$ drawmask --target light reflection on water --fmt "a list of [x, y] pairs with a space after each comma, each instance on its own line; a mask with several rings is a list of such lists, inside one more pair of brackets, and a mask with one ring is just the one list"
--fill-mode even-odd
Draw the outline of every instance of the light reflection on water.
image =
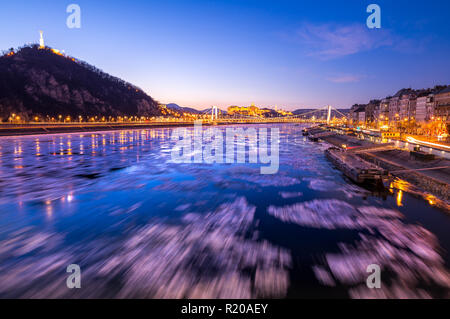
[[[280, 172], [276, 175], [260, 175], [259, 165], [238, 164], [218, 165], [170, 163], [170, 128], [129, 131], [39, 136], [0, 139], [0, 292], [0, 297], [51, 297], [179, 298], [336, 297], [449, 297], [449, 216], [432, 206], [432, 197], [427, 201], [410, 195], [407, 185], [397, 180], [386, 193], [374, 194], [347, 181], [326, 160], [323, 153], [326, 146], [307, 141], [301, 134], [301, 125], [277, 125], [280, 129]], [[365, 284], [367, 266], [374, 263], [381, 265], [383, 282], [380, 290], [369, 290]], [[82, 290], [66, 289], [66, 266], [79, 263], [82, 270]]]

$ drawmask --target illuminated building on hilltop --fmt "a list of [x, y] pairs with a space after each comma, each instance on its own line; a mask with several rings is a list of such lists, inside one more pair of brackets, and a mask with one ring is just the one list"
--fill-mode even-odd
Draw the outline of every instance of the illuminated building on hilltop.
[[437, 117], [438, 121], [442, 121], [441, 123], [450, 127], [450, 86], [447, 86], [446, 88], [436, 93], [435, 98], [435, 114], [433, 114]]
[[260, 108], [256, 107], [253, 103], [250, 107], [230, 106], [227, 111], [228, 115], [242, 115], [246, 116], [263, 117], [271, 117], [279, 115], [285, 116], [294, 115], [290, 112], [289, 112], [281, 110], [273, 110], [266, 108]]
[[293, 113], [289, 111], [280, 110], [276, 109], [275, 111], [279, 114], [283, 116], [293, 116]]

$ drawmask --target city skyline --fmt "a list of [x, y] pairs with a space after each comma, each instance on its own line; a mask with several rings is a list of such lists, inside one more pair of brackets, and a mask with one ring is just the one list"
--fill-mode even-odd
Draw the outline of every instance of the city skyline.
[[450, 41], [449, 0], [346, 0], [271, 0], [101, 0], [93, 1], [18, 0], [1, 3], [0, 18], [0, 236], [0, 300], [149, 299], [151, 313], [164, 313], [165, 317], [231, 317], [288, 318], [283, 312], [297, 316], [303, 301], [312, 305], [315, 312], [323, 310], [312, 300], [379, 299], [450, 299], [450, 289]]
[[426, 4], [418, 1], [377, 2], [381, 8], [382, 29], [369, 29], [366, 25], [368, 2], [351, 1], [343, 8], [329, 1], [313, 4], [282, 2], [276, 5], [263, 2], [195, 2], [135, 3], [131, 6], [121, 1], [98, 2], [94, 4], [84, 1], [77, 2], [81, 8], [82, 28], [70, 29], [65, 25], [67, 3], [55, 5], [48, 1], [20, 1], [3, 5], [6, 15], [0, 18], [0, 27], [4, 30], [13, 27], [15, 32], [4, 33], [0, 41], [1, 48], [19, 47], [26, 43], [38, 43], [40, 30], [44, 31], [46, 45], [61, 50], [140, 87], [148, 94], [161, 103], [175, 103], [185, 107], [203, 109], [216, 105], [223, 109], [231, 105], [277, 106], [290, 111], [301, 108], [318, 107], [330, 104], [338, 108], [347, 108], [356, 103], [362, 103], [392, 95], [405, 86], [417, 89], [448, 84], [450, 63], [446, 57], [450, 44], [444, 13], [448, 12], [449, 4], [441, 0]]

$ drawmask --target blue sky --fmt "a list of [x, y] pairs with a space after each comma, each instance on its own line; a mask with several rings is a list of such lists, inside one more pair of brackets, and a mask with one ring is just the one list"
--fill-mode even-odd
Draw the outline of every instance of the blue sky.
[[[173, 103], [203, 109], [215, 104], [223, 108], [231, 105], [277, 106], [292, 110], [297, 108], [318, 107], [330, 104], [336, 107], [344, 107], [393, 94], [402, 87], [422, 88], [442, 84], [450, 84], [450, 24], [447, 17], [450, 10], [450, 0], [413, 1], [400, 0], [292, 1], [196, 1], [192, 0], [136, 1], [74, 0], [70, 1], [22, 0], [8, 1], [0, 0], [0, 50], [40, 40], [38, 30], [43, 30], [47, 45], [62, 50], [70, 55], [88, 62], [111, 74], [135, 84], [161, 103]], [[82, 29], [69, 29], [66, 25], [66, 7], [73, 2], [81, 6]], [[382, 28], [369, 30], [366, 25], [366, 6], [376, 2], [381, 8]]]

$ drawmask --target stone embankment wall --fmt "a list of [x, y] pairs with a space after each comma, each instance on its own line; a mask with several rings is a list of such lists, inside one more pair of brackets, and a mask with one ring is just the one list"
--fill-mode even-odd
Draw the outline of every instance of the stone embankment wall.
[[[449, 204], [450, 192], [449, 185], [419, 172], [415, 171], [409, 171], [405, 172], [400, 172], [392, 174], [412, 184], [420, 189], [433, 195], [444, 201], [447, 204]], [[358, 155], [364, 159], [373, 163], [383, 168], [394, 172], [400, 170], [404, 170], [407, 169], [399, 165], [395, 165], [386, 162], [382, 159], [373, 154], [362, 153]]]

